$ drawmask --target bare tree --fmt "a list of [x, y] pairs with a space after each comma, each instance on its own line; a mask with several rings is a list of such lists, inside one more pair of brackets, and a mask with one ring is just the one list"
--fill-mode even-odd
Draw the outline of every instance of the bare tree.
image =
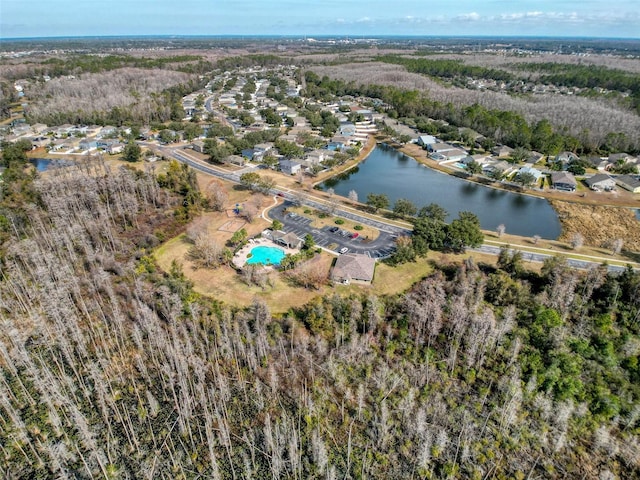
[[612, 253], [612, 254], [617, 255], [622, 251], [622, 248], [624, 244], [624, 241], [620, 238], [618, 238], [613, 241], [611, 245]]
[[205, 196], [208, 201], [211, 208], [215, 211], [223, 211], [228, 200], [228, 195], [226, 190], [220, 181], [216, 180], [212, 180], [207, 186], [205, 192]]
[[573, 249], [576, 250], [580, 249], [583, 245], [584, 243], [584, 239], [583, 235], [577, 232], [571, 236], [570, 240], [570, 244]]
[[350, 190], [348, 194], [348, 197], [351, 202], [356, 203], [358, 202], [358, 195], [356, 191], [354, 190]]
[[541, 238], [541, 236], [536, 234], [532, 238], [534, 246], [535, 244], [536, 246]]
[[496, 230], [498, 237], [502, 237], [506, 230], [506, 228], [504, 224], [499, 224]]

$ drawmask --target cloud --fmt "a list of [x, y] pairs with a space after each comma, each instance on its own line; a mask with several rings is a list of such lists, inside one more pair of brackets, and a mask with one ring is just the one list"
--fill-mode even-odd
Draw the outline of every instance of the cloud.
[[472, 13], [463, 14], [456, 16], [455, 19], [457, 21], [463, 21], [472, 22], [481, 21], [482, 19], [481, 15], [480, 15], [476, 12], [470, 12]]

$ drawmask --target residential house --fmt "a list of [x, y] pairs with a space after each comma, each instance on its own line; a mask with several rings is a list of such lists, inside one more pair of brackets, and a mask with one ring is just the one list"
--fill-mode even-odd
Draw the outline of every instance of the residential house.
[[427, 144], [427, 150], [431, 153], [444, 153], [442, 152], [458, 149], [452, 145], [448, 144], [449, 143], [435, 142], [437, 143]]
[[265, 142], [267, 143], [262, 143], [254, 145], [254, 152], [256, 152], [264, 154], [268, 152], [274, 148], [274, 144], [271, 142]]
[[527, 166], [523, 166], [525, 167], [522, 167], [518, 170], [517, 175], [518, 176], [525, 173], [529, 173], [533, 175], [535, 179], [536, 183], [540, 178], [544, 177], [544, 174], [540, 171], [532, 167]]
[[563, 167], [564, 168], [570, 163], [575, 160], [577, 160], [580, 158], [575, 154], [571, 152], [566, 151], [559, 153], [554, 159], [555, 163], [560, 163]]
[[31, 126], [31, 130], [36, 134], [41, 134], [45, 133], [49, 131], [49, 127], [46, 124], [38, 123]]
[[454, 149], [441, 152], [440, 153], [444, 158], [443, 163], [448, 163], [461, 161], [469, 155], [466, 151], [459, 149]]
[[596, 156], [590, 156], [592, 157], [587, 157], [585, 160], [591, 165], [595, 168], [600, 171], [605, 171], [609, 169], [611, 165], [611, 163], [608, 159], [604, 159], [600, 157]]
[[355, 135], [356, 131], [356, 125], [350, 122], [345, 122], [340, 125], [339, 130], [339, 134], [343, 136], [351, 136]]
[[487, 162], [483, 164], [483, 173], [488, 174], [498, 170], [502, 170], [503, 174], [508, 176], [514, 172], [516, 168], [513, 164], [511, 164], [504, 160], [500, 161], [494, 160], [487, 161]]
[[290, 175], [294, 175], [300, 171], [302, 167], [300, 163], [291, 160], [283, 159], [279, 163], [280, 170], [284, 173]]
[[95, 149], [97, 148], [97, 144], [96, 140], [92, 139], [84, 139], [80, 141], [79, 146], [80, 150], [86, 151], [90, 150]]
[[358, 254], [342, 254], [337, 259], [331, 273], [331, 279], [335, 282], [348, 284], [352, 281], [358, 282], [369, 283], [373, 280], [376, 260], [366, 255]]
[[115, 142], [107, 146], [105, 150], [108, 154], [113, 155], [121, 153], [124, 151], [125, 145], [122, 143]]
[[342, 151], [345, 147], [344, 143], [340, 142], [336, 142], [332, 141], [327, 144], [325, 148], [330, 151]]
[[613, 163], [614, 164], [618, 164], [635, 162], [636, 161], [636, 157], [626, 153], [613, 153], [615, 154], [611, 154], [608, 158], [609, 162]]
[[593, 176], [584, 180], [585, 184], [592, 190], [597, 191], [610, 191], [615, 189], [616, 182], [612, 177], [606, 174], [597, 174]]
[[49, 145], [51, 140], [49, 137], [43, 136], [36, 136], [31, 139], [31, 142], [34, 148], [36, 148], [45, 147]]
[[304, 159], [311, 163], [311, 164], [316, 165], [322, 163], [327, 157], [327, 150], [321, 150], [317, 149], [306, 153]]
[[244, 157], [237, 155], [230, 155], [230, 156], [226, 158], [226, 162], [232, 164], [240, 166], [244, 166], [245, 165], [247, 161]]
[[49, 150], [54, 152], [71, 150], [75, 147], [74, 146], [68, 139], [56, 139], [49, 145], [51, 145]]
[[[111, 137], [117, 135], [117, 128], [114, 126], [107, 125], [109, 126], [103, 126], [98, 135], [99, 138], [104, 138]], [[141, 131], [141, 136], [143, 136], [143, 132], [148, 132], [148, 129], [143, 129], [145, 130]]]
[[513, 152], [512, 148], [505, 145], [496, 145], [491, 151], [493, 155], [502, 158], [511, 156]]
[[416, 143], [424, 148], [428, 145], [437, 143], [437, 140], [435, 136], [429, 135], [422, 135], [420, 136], [419, 136]]
[[570, 191], [572, 192], [576, 190], [577, 184], [575, 177], [570, 172], [566, 172], [553, 172], [551, 175], [551, 179], [552, 187], [557, 190]]
[[19, 136], [32, 133], [32, 127], [28, 124], [21, 124], [14, 127], [13, 126], [13, 131], [14, 135]]
[[194, 140], [191, 145], [191, 148], [195, 151], [199, 153], [204, 153], [205, 147], [205, 142], [202, 140]]
[[256, 153], [254, 149], [244, 149], [241, 151], [241, 155], [247, 159], [249, 160], [253, 160], [255, 153]]
[[543, 157], [544, 155], [540, 153], [535, 151], [531, 151], [525, 161], [525, 163], [529, 165], [533, 165], [540, 161]]
[[615, 178], [617, 184], [626, 189], [634, 193], [640, 193], [640, 179], [636, 176], [627, 175], [623, 175]]
[[303, 241], [292, 232], [288, 233], [278, 230], [272, 232], [271, 236], [272, 240], [276, 243], [292, 249], [297, 248], [301, 248]]

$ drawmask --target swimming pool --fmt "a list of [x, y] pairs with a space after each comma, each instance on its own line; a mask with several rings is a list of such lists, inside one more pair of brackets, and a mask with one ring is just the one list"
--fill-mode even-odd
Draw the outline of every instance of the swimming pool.
[[251, 249], [251, 257], [248, 258], [246, 263], [249, 264], [275, 265], [279, 265], [281, 260], [286, 255], [282, 249], [275, 247], [259, 246]]

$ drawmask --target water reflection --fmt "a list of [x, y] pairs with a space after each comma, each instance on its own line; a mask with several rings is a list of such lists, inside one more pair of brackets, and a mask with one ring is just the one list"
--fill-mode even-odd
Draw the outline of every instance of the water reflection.
[[488, 187], [436, 172], [420, 164], [413, 159], [385, 145], [379, 145], [371, 153], [365, 161], [355, 168], [329, 180], [319, 186], [324, 189], [333, 188], [338, 195], [348, 196], [349, 191], [355, 190], [360, 198], [364, 201], [369, 193], [385, 193], [393, 204], [398, 198], [405, 198], [411, 201], [418, 207], [433, 203], [439, 204], [449, 212], [449, 219], [455, 218], [460, 211], [473, 211], [479, 218], [484, 229], [495, 229], [498, 224], [505, 224], [506, 232], [526, 236], [539, 235], [544, 238], [555, 239], [560, 233], [560, 225], [556, 214], [546, 200]]

